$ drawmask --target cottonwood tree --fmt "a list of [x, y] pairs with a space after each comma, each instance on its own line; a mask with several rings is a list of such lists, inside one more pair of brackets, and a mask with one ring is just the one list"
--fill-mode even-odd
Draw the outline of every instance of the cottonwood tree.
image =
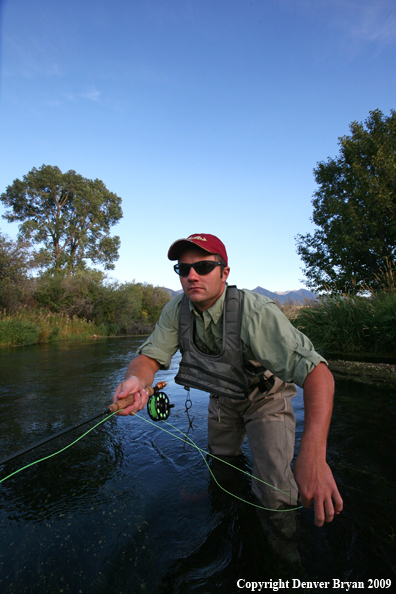
[[20, 221], [19, 236], [41, 245], [40, 251], [42, 263], [55, 272], [63, 270], [70, 272], [85, 267], [87, 261], [97, 264], [101, 264], [107, 269], [114, 269], [114, 261], [118, 259], [120, 240], [118, 236], [110, 237], [110, 230], [122, 217], [121, 198], [108, 190], [100, 179], [89, 180], [71, 170], [63, 174], [58, 167], [44, 165], [39, 168], [34, 168], [21, 179], [16, 179], [0, 197], [7, 210], [3, 217], [10, 222]]
[[392, 110], [388, 118], [379, 109], [370, 113], [364, 124], [353, 121], [350, 126], [351, 135], [339, 137], [339, 156], [320, 162], [314, 170], [315, 179], [319, 187], [314, 193], [312, 220], [318, 227], [313, 234], [297, 235], [297, 252], [305, 264], [304, 272], [307, 286], [316, 291], [357, 292], [365, 287], [375, 288], [378, 282], [378, 273], [395, 260], [396, 254], [396, 111]]

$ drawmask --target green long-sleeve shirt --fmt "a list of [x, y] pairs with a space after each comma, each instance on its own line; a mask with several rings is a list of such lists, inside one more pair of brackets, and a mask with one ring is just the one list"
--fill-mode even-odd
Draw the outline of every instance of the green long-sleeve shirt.
[[[244, 289], [242, 293], [242, 306], [241, 337], [243, 345], [243, 356], [246, 361], [256, 361], [284, 381], [295, 383], [302, 387], [309, 372], [321, 362], [326, 363], [325, 359], [316, 352], [310, 340], [292, 325], [271, 299]], [[183, 295], [179, 295], [170, 301], [163, 309], [159, 320], [152, 334], [139, 349], [138, 352], [158, 361], [162, 369], [168, 369], [173, 355], [179, 349], [178, 330], [180, 303]], [[223, 310], [225, 295], [225, 290], [220, 298], [208, 309], [200, 314], [190, 301], [190, 309], [195, 315], [195, 323], [194, 342], [200, 351], [207, 354], [218, 354], [222, 349], [223, 326]]]

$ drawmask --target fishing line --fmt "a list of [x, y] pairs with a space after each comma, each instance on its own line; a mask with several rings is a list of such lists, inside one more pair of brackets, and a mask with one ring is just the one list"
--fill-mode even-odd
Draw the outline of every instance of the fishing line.
[[[250, 473], [239, 468], [232, 464], [201, 448], [187, 435], [182, 431], [167, 421], [162, 421], [183, 435], [193, 447], [199, 451], [212, 477], [217, 485], [225, 492], [235, 498], [243, 502], [263, 510], [278, 512], [285, 512], [294, 511], [303, 507], [304, 506], [298, 506], [293, 508], [283, 509], [277, 509], [267, 508], [244, 499], [229, 491], [219, 484], [206, 459], [205, 458], [204, 454], [213, 458], [248, 476], [284, 494], [289, 495], [289, 494], [257, 477], [254, 476]], [[186, 440], [178, 436], [148, 419], [145, 418], [136, 413], [132, 416], [136, 416], [145, 421], [157, 427], [166, 433], [186, 444]]]
[[106, 417], [100, 421], [87, 431], [75, 440], [60, 450], [38, 460], [32, 462], [20, 468], [2, 479], [0, 479], [0, 483], [1, 483], [20, 472], [25, 469], [30, 467], [43, 461], [53, 457], [61, 453], [75, 444], [98, 426], [106, 421], [114, 415], [115, 415], [117, 411], [110, 414]]
[[[301, 506], [285, 509], [276, 509], [268, 508], [242, 498], [224, 488], [217, 480], [205, 457], [205, 455], [217, 460], [246, 475], [250, 478], [254, 479], [274, 489], [287, 495], [289, 494], [257, 477], [246, 471], [239, 468], [232, 464], [201, 448], [187, 435], [182, 431], [164, 419], [163, 422], [173, 429], [179, 432], [184, 437], [181, 437], [162, 427], [157, 423], [136, 413], [131, 416], [135, 416], [163, 431], [172, 437], [181, 440], [184, 444], [188, 443], [199, 452], [207, 467], [216, 485], [229, 495], [245, 503], [266, 511], [284, 512], [294, 511], [303, 507]], [[119, 412], [115, 411], [100, 421], [87, 431], [75, 440], [60, 450], [38, 460], [32, 462], [22, 467], [0, 480], [0, 484], [25, 469], [57, 455], [63, 452], [79, 441], [97, 427]]]

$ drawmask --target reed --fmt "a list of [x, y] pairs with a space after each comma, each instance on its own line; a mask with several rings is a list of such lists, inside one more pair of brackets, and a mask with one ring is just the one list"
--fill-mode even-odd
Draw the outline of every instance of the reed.
[[312, 340], [316, 348], [328, 351], [348, 353], [369, 353], [387, 355], [396, 355], [396, 291], [380, 291], [367, 296], [337, 295], [322, 297], [316, 305], [301, 308], [291, 322]]
[[39, 343], [51, 342], [62, 340], [85, 339], [94, 336], [101, 336], [101, 330], [91, 322], [76, 316], [70, 317], [65, 314], [45, 311], [25, 307], [15, 312], [9, 312], [5, 310], [0, 312], [0, 345], [5, 346], [28, 345]]

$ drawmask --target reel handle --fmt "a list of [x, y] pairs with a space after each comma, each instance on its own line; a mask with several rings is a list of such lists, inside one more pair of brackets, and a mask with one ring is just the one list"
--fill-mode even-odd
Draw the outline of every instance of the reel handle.
[[[125, 398], [123, 398], [114, 403], [107, 408], [111, 413], [118, 412], [116, 411], [122, 410], [134, 403], [134, 398], [135, 394], [130, 394]], [[150, 386], [144, 389], [150, 398], [157, 390], [157, 392], [161, 390], [166, 386], [166, 382], [161, 381], [157, 383], [154, 387]]]

